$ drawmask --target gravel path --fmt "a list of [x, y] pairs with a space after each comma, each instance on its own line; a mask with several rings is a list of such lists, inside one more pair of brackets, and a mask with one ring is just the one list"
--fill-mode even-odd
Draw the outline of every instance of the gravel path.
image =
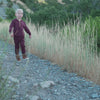
[[78, 74], [73, 73], [69, 73], [62, 70], [60, 69], [62, 68], [55, 64], [54, 64], [47, 60], [41, 59], [38, 57], [34, 55], [30, 54], [28, 54], [29, 60], [22, 60], [21, 62], [17, 62], [15, 58], [14, 51], [14, 46], [8, 44], [2, 41], [0, 41], [0, 55], [2, 55], [3, 59], [2, 70], [4, 71], [3, 76], [4, 78], [7, 74], [9, 76], [8, 81], [9, 79], [8, 86], [13, 82], [17, 83], [16, 84], [16, 88], [13, 89], [13, 93], [11, 98], [8, 99], [11, 100], [100, 100], [100, 87], [99, 85], [95, 85], [94, 83], [90, 81], [87, 81], [83, 78], [76, 75]]

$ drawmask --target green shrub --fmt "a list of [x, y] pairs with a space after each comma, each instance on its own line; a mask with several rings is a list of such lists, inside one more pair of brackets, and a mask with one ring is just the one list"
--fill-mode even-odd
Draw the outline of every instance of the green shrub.
[[7, 0], [7, 2], [11, 2], [11, 0]]
[[0, 7], [3, 3], [3, 1], [0, 1]]
[[[95, 40], [97, 37], [97, 44], [99, 48], [100, 46], [100, 23], [99, 25], [100, 21], [100, 17], [94, 17], [96, 18], [90, 17], [88, 18], [87, 18], [85, 22], [88, 24], [86, 24], [87, 30], [89, 26], [90, 28], [90, 32], [89, 35], [90, 33], [89, 37], [91, 38], [91, 35], [92, 31], [91, 30], [95, 29], [94, 30], [95, 34], [94, 32]], [[86, 30], [84, 34], [87, 36], [87, 33]]]
[[12, 8], [13, 4], [12, 2], [8, 2], [7, 5], [9, 8]]
[[92, 10], [90, 15], [93, 17], [100, 16], [100, 10]]
[[15, 12], [13, 8], [7, 8], [6, 11], [7, 19], [14, 19], [15, 17]]
[[[41, 24], [45, 24], [49, 25], [56, 24], [58, 21], [60, 24], [63, 23], [67, 16], [66, 12], [64, 12], [61, 8], [60, 12], [59, 9], [58, 9], [54, 6], [50, 7], [46, 7], [43, 9], [37, 11], [33, 14], [31, 16], [32, 22], [37, 23], [39, 23], [41, 26]], [[52, 24], [52, 22], [53, 22], [53, 23]]]
[[4, 21], [3, 20], [0, 16], [0, 22]]

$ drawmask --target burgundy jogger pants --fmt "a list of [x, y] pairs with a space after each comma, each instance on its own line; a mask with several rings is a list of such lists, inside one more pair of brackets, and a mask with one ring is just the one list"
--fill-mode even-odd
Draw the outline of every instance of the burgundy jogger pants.
[[15, 54], [18, 55], [19, 53], [19, 49], [21, 46], [21, 50], [22, 54], [25, 54], [25, 44], [24, 37], [14, 37], [15, 49]]

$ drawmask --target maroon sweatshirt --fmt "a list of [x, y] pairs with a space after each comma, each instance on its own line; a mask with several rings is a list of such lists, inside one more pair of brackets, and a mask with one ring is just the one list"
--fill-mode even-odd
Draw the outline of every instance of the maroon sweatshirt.
[[31, 34], [31, 32], [30, 31], [23, 20], [19, 21], [16, 19], [12, 20], [12, 21], [9, 28], [9, 30], [10, 34], [13, 28], [14, 37], [24, 37], [24, 29], [30, 36]]

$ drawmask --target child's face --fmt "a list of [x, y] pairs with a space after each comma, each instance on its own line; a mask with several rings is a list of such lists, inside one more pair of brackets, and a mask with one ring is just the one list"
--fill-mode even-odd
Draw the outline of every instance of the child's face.
[[22, 11], [18, 11], [15, 15], [17, 18], [18, 19], [22, 19], [23, 15], [23, 12]]

